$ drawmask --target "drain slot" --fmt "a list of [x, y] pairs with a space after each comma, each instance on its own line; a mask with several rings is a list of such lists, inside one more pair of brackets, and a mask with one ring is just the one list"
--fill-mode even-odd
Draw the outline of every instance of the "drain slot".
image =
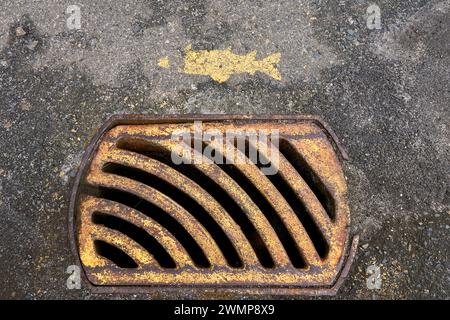
[[281, 153], [299, 173], [316, 196], [323, 207], [326, 211], [331, 220], [335, 220], [335, 208], [334, 201], [332, 196], [321, 180], [315, 172], [307, 162], [301, 156], [289, 142], [285, 139], [280, 139], [279, 149]]
[[254, 202], [260, 209], [267, 218], [276, 232], [286, 251], [292, 263], [295, 268], [304, 268], [306, 265], [304, 260], [298, 250], [298, 248], [294, 240], [287, 229], [284, 223], [278, 215], [276, 211], [255, 186], [237, 169], [232, 165], [223, 164], [219, 166], [240, 185], [242, 189], [247, 191], [247, 193]]
[[[231, 242], [215, 220], [213, 220], [206, 210], [193, 199], [178, 189], [156, 176], [152, 175], [145, 171], [128, 167], [114, 163], [107, 163], [103, 169], [104, 172], [111, 173], [131, 179], [152, 187], [159, 191], [178, 203], [190, 213], [208, 230], [215, 240], [217, 244], [221, 249], [230, 266], [237, 268], [242, 267], [242, 262], [234, 247]], [[158, 157], [161, 162], [165, 162], [162, 157]], [[151, 154], [147, 154], [151, 159]]]
[[[280, 193], [294, 212], [302, 224], [309, 236], [321, 258], [325, 258], [329, 250], [328, 243], [311, 217], [308, 213], [303, 203], [299, 199], [297, 195], [291, 187], [279, 173], [266, 176]], [[246, 149], [258, 155], [258, 161], [256, 164], [260, 169], [264, 166], [260, 163], [265, 163], [269, 164], [270, 162], [264, 155], [260, 153], [250, 144], [248, 140], [245, 140]], [[295, 153], [295, 150], [288, 150], [292, 153]]]
[[159, 223], [175, 236], [177, 240], [181, 243], [197, 266], [201, 268], [209, 268], [210, 264], [202, 249], [193, 238], [179, 222], [161, 209], [153, 204], [131, 193], [124, 191], [111, 188], [101, 187], [94, 187], [86, 187], [85, 193], [87, 194], [96, 196], [101, 199], [105, 199], [123, 204], [128, 207], [135, 209]]
[[150, 253], [154, 257], [161, 267], [166, 268], [175, 268], [176, 266], [175, 262], [166, 250], [158, 242], [158, 241], [146, 232], [133, 224], [114, 216], [98, 212], [94, 212], [92, 216], [93, 223], [101, 225], [111, 229], [119, 231], [135, 241]]
[[129, 256], [121, 250], [115, 246], [110, 244], [107, 242], [100, 240], [94, 240], [94, 246], [97, 253], [112, 262], [119, 267], [128, 269], [131, 268], [137, 268], [138, 266], [136, 262]]
[[241, 189], [245, 191], [266, 217], [271, 224], [283, 245], [292, 263], [295, 268], [303, 268], [306, 266], [305, 262], [298, 249], [297, 245], [273, 206], [267, 200], [249, 179], [233, 164], [226, 164], [226, 157], [218, 151], [214, 149], [215, 153], [225, 160], [223, 164], [218, 164], [218, 166], [230, 176], [233, 180], [237, 182]]
[[[122, 139], [117, 144], [118, 148], [138, 153], [161, 162], [182, 174], [198, 184], [205, 190], [207, 190], [214, 200], [218, 202], [225, 210], [236, 222], [240, 226], [253, 248], [262, 266], [266, 268], [273, 268], [274, 264], [273, 260], [268, 250], [260, 236], [241, 208], [226, 191], [210, 177], [192, 165], [184, 164], [175, 165], [170, 158], [170, 152], [157, 147], [143, 140], [138, 141], [133, 141]], [[227, 258], [231, 265], [235, 267], [241, 267], [242, 263], [239, 258], [234, 248], [233, 259]], [[194, 200], [189, 198], [189, 203], [197, 208], [194, 209], [199, 210], [199, 206]], [[180, 199], [180, 197], [173, 196], [174, 199]], [[159, 149], [152, 152], [151, 149]], [[174, 188], [180, 194], [179, 189]], [[232, 247], [231, 242], [228, 246]], [[204, 210], [202, 207], [200, 210]]]

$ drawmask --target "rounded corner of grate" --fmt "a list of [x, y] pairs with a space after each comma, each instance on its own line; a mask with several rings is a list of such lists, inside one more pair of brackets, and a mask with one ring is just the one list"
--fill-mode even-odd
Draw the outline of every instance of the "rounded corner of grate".
[[[264, 166], [261, 162], [241, 164], [226, 163], [226, 154], [220, 155], [219, 141], [202, 142], [204, 162], [189, 164], [175, 164], [170, 157], [175, 145], [170, 133], [180, 128], [191, 128], [193, 123], [119, 125], [105, 132], [92, 155], [80, 182], [74, 211], [76, 224], [75, 240], [82, 265], [90, 282], [95, 285], [126, 286], [182, 285], [304, 287], [331, 286], [341, 271], [348, 238], [349, 213], [346, 197], [346, 183], [332, 143], [324, 132], [311, 121], [281, 123], [276, 121], [259, 123], [249, 121], [244, 123], [206, 122], [207, 127], [223, 130], [253, 129], [274, 127], [279, 130], [279, 159], [276, 174], [266, 175], [261, 172]], [[267, 151], [246, 139], [245, 150], [256, 150], [262, 159]], [[218, 155], [222, 156], [224, 163], [207, 162]], [[245, 158], [249, 155], [236, 149], [236, 155]]]

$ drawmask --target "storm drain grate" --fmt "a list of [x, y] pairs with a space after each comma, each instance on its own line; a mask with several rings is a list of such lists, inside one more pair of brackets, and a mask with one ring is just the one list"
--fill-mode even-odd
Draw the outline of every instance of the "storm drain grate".
[[349, 242], [349, 211], [346, 198], [346, 183], [338, 157], [346, 157], [339, 147], [333, 134], [319, 119], [313, 117], [273, 116], [268, 117], [220, 116], [182, 118], [172, 117], [125, 116], [111, 118], [93, 139], [83, 159], [72, 194], [70, 216], [71, 242], [89, 283], [96, 288], [119, 290], [190, 288], [202, 287], [234, 292], [297, 294], [334, 294], [348, 271], [357, 241]]

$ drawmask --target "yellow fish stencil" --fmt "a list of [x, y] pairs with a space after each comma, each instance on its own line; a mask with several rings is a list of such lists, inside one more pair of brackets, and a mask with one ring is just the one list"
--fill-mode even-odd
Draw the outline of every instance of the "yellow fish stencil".
[[185, 49], [184, 67], [181, 72], [194, 75], [205, 75], [209, 76], [214, 80], [220, 83], [227, 81], [232, 74], [247, 73], [252, 75], [257, 71], [262, 72], [277, 80], [281, 80], [281, 75], [275, 65], [279, 63], [281, 55], [280, 53], [274, 53], [261, 60], [256, 60], [256, 50], [244, 55], [238, 55], [233, 53], [230, 48], [223, 50], [202, 50], [196, 51], [192, 50], [192, 46], [188, 45]]

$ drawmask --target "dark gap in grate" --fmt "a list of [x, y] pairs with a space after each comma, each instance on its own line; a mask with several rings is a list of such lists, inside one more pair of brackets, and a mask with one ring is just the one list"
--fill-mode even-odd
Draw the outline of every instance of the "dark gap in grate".
[[120, 232], [132, 239], [150, 253], [162, 268], [176, 268], [176, 263], [170, 255], [158, 241], [144, 230], [125, 220], [102, 212], [94, 212], [92, 216], [92, 222]]
[[190, 256], [197, 267], [202, 268], [208, 268], [211, 266], [204, 252], [187, 230], [174, 218], [157, 206], [131, 193], [109, 187], [85, 186], [84, 192], [93, 196], [120, 203], [136, 210], [151, 218], [168, 230], [183, 246]]
[[[324, 236], [302, 202], [286, 180], [285, 180], [278, 171], [275, 175], [267, 175], [267, 177], [284, 198], [297, 216], [311, 240], [319, 255], [322, 259], [325, 258], [329, 251], [329, 246]], [[261, 153], [257, 152], [258, 158], [257, 166], [261, 169], [261, 163], [269, 163], [268, 159]], [[245, 148], [249, 150], [256, 148], [251, 145], [247, 138], [245, 141]]]
[[146, 147], [145, 143], [141, 141], [138, 148], [134, 147], [137, 145], [125, 140], [122, 140], [116, 145], [120, 148], [139, 153], [159, 161], [167, 165], [181, 173], [197, 183], [201, 187], [209, 193], [230, 215], [235, 222], [239, 225], [255, 252], [262, 266], [266, 268], [273, 268], [275, 264], [266, 245], [254, 226], [248, 218], [247, 215], [231, 196], [217, 183], [207, 175], [193, 165], [185, 164], [175, 165], [171, 159], [170, 151], [159, 148], [158, 153], [149, 151], [159, 147], [151, 145], [148, 142]]
[[122, 268], [137, 268], [138, 266], [135, 261], [124, 252], [120, 249], [104, 241], [100, 240], [95, 240], [94, 245], [96, 252], [103, 257], [109, 260], [118, 266]]
[[[281, 219], [273, 206], [250, 180], [233, 164], [225, 164], [218, 164], [219, 167], [226, 173], [240, 186], [242, 190], [246, 192], [252, 201], [259, 207], [260, 211], [264, 214], [279, 238], [289, 257], [292, 264], [295, 268], [305, 268], [306, 264], [304, 259], [301, 255], [295, 242], [285, 225], [282, 219]], [[225, 156], [222, 153], [221, 157], [226, 160]], [[215, 153], [220, 153], [216, 149]]]
[[[259, 156], [259, 152], [255, 153], [255, 149], [250, 149], [249, 146], [249, 140], [248, 138], [244, 136], [245, 137], [234, 137], [232, 141], [231, 142], [235, 148], [239, 148], [238, 147], [239, 140], [244, 140], [244, 150], [240, 150], [240, 147], [239, 149], [245, 156], [249, 162], [250, 163], [254, 163], [259, 169], [266, 168], [270, 168], [272, 164], [270, 163], [272, 162], [267, 162], [265, 163], [261, 162], [261, 158]], [[252, 159], [250, 155], [252, 151], [254, 158], [256, 154], [256, 159]], [[268, 159], [264, 158], [262, 158], [266, 160]], [[254, 160], [256, 160], [255, 164]], [[270, 142], [269, 140], [268, 143]]]
[[335, 217], [335, 204], [334, 199], [327, 188], [315, 172], [307, 162], [286, 139], [280, 139], [279, 150], [297, 171], [302, 177], [306, 183], [314, 193], [332, 221], [334, 221]]
[[[152, 187], [169, 197], [176, 202], [186, 210], [205, 227], [211, 235], [223, 253], [231, 267], [242, 267], [242, 263], [236, 250], [227, 236], [220, 226], [208, 213], [203, 207], [187, 194], [172, 185], [164, 180], [146, 171], [130, 167], [115, 163], [108, 163], [104, 165], [103, 171], [132, 179]], [[167, 161], [166, 157], [162, 157], [146, 151], [145, 156], [162, 162], [169, 165], [172, 164], [171, 160]]]
[[213, 197], [230, 215], [234, 221], [238, 224], [254, 250], [262, 266], [266, 268], [272, 268], [275, 266], [272, 258], [264, 242], [254, 226], [243, 210], [226, 191], [221, 188], [219, 184], [218, 184], [207, 175], [196, 168], [193, 165], [185, 164], [178, 165], [170, 164], [171, 166], [190, 178], [190, 179], [195, 181]]
[[240, 227], [246, 237], [254, 250], [262, 266], [266, 268], [272, 268], [275, 266], [272, 258], [264, 242], [257, 231], [254, 226], [248, 218], [246, 214], [242, 209], [226, 191], [221, 188], [219, 184], [218, 184], [207, 175], [192, 165], [184, 164], [176, 165], [172, 163], [165, 163], [172, 167], [185, 175], [192, 180], [195, 181], [215, 199], [225, 210]]

